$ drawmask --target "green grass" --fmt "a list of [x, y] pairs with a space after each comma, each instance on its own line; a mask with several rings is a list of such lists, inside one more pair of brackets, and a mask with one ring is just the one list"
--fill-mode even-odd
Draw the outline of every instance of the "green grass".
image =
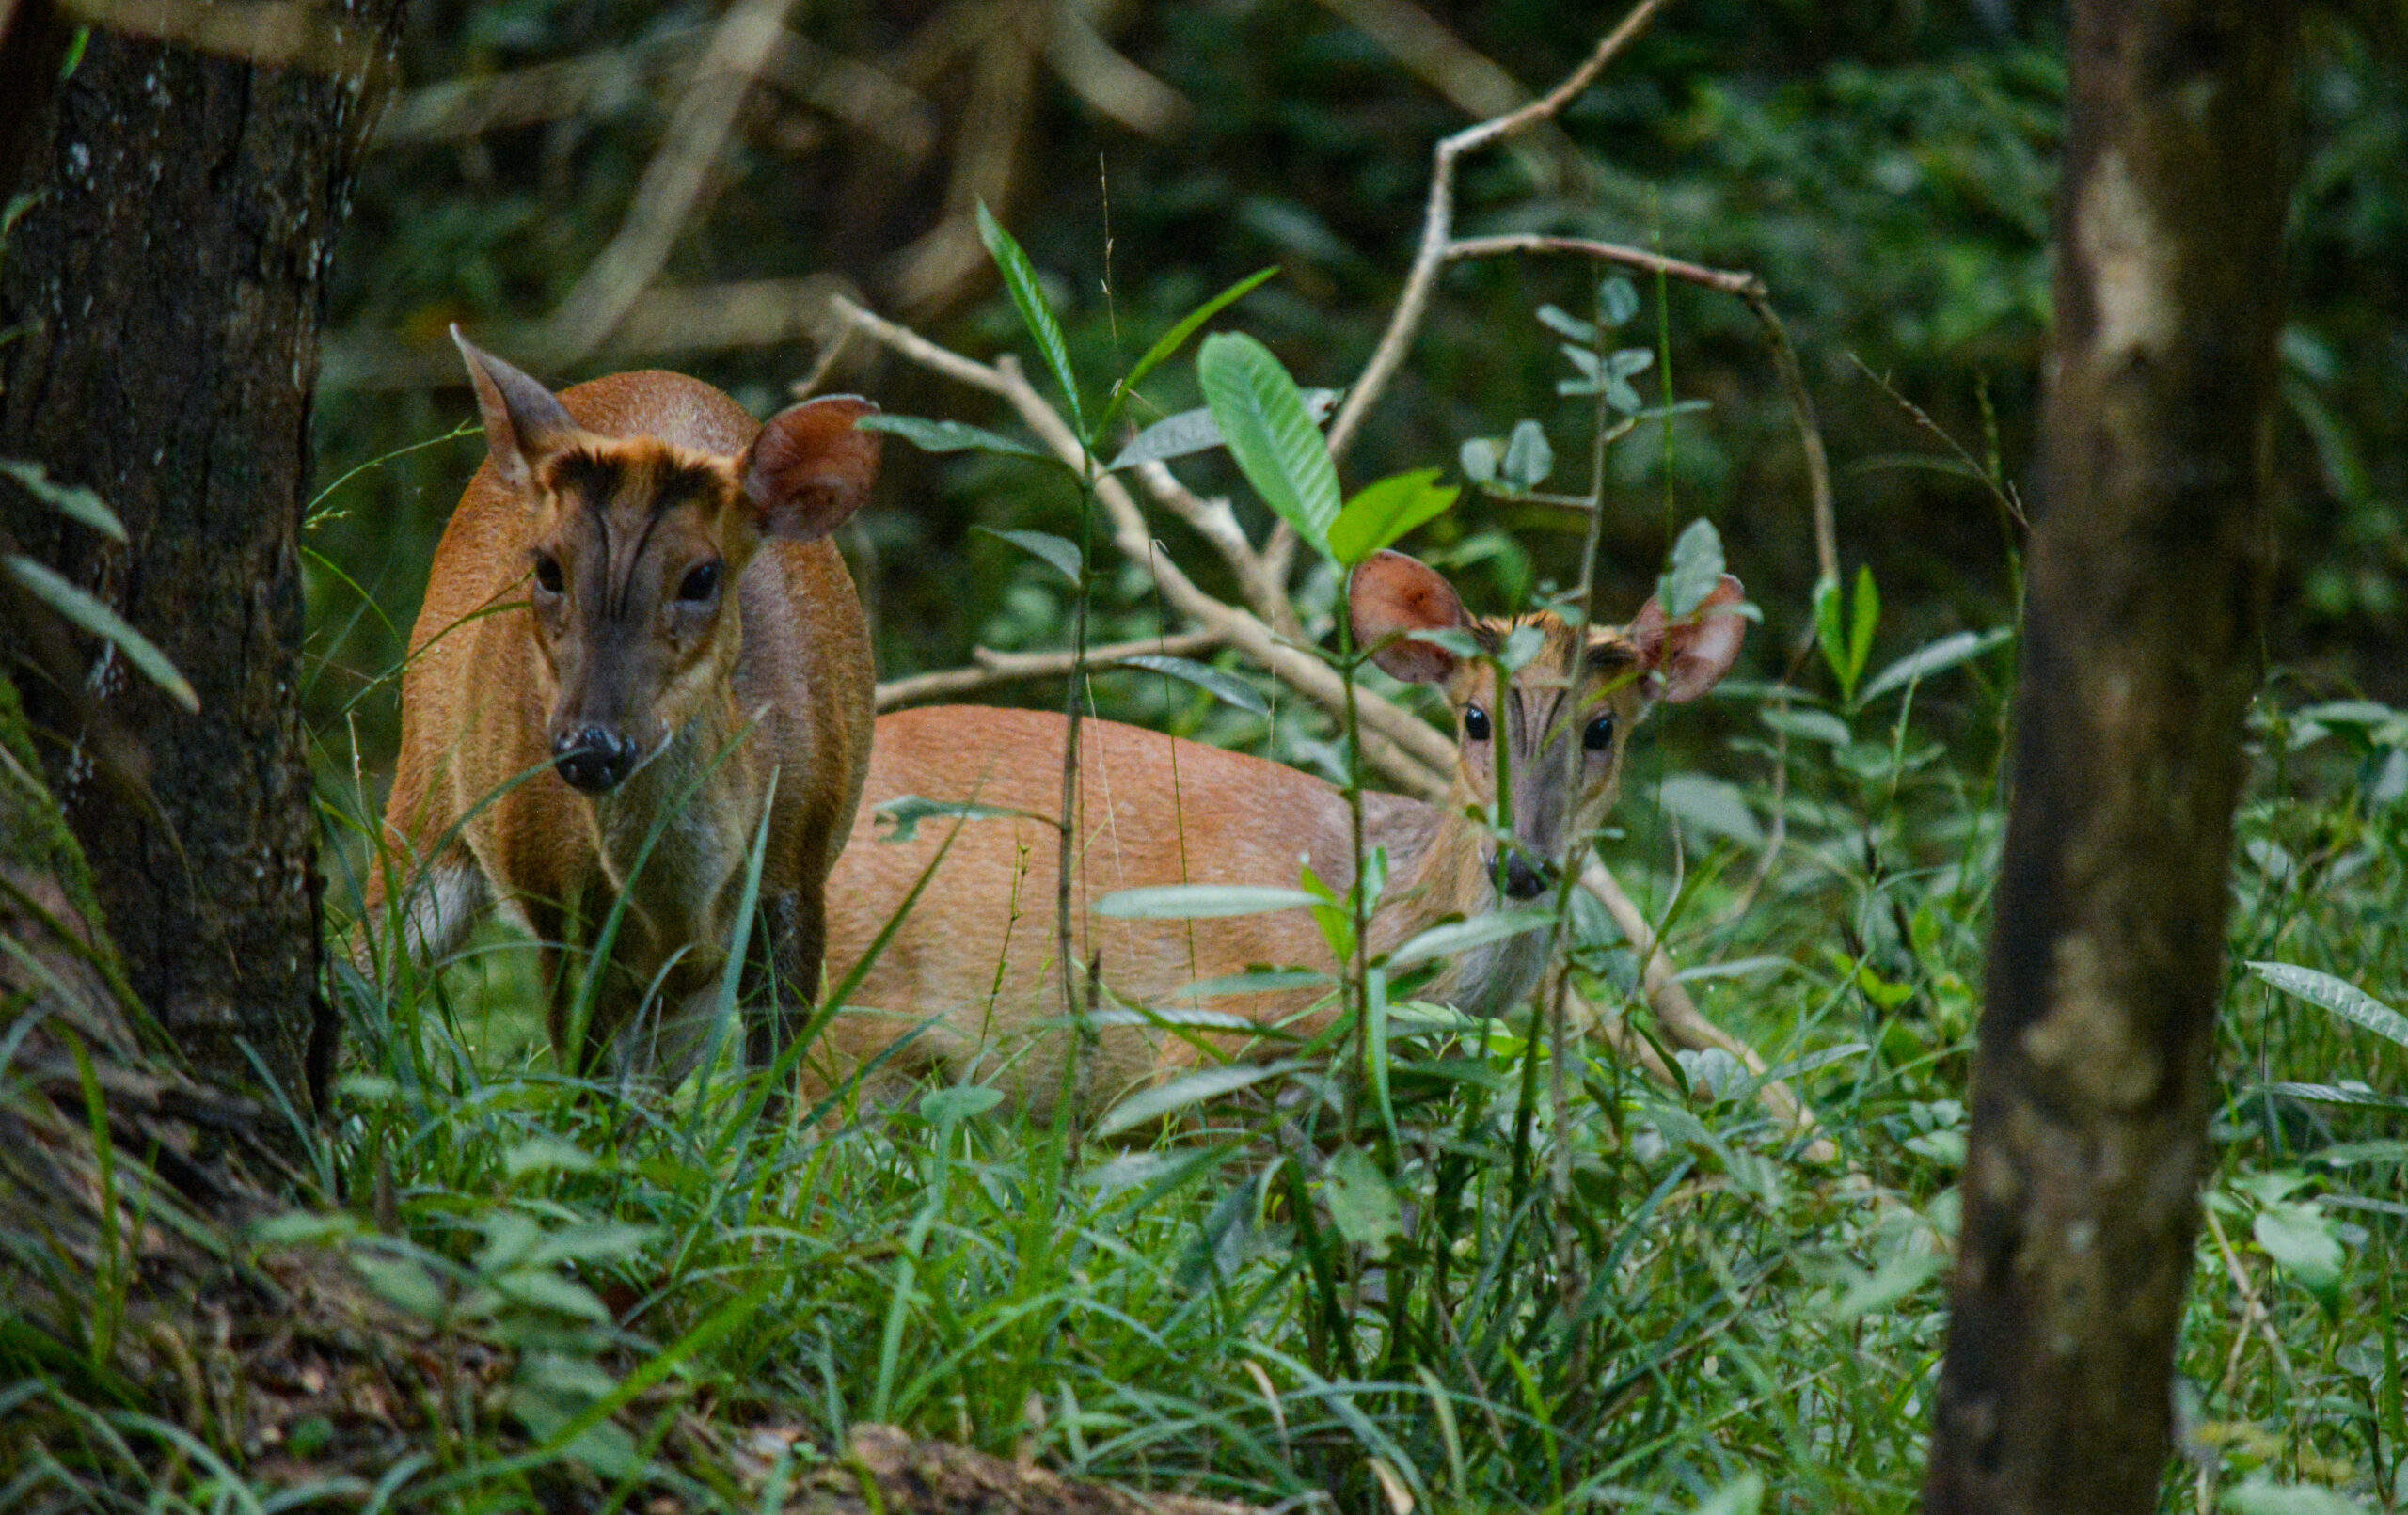
[[[747, 1081], [721, 1078], [704, 1097], [558, 1080], [534, 1029], [527, 948], [494, 931], [408, 1002], [352, 998], [360, 1034], [327, 1163], [351, 1221], [317, 1231], [404, 1310], [503, 1350], [488, 1393], [406, 1424], [426, 1460], [390, 1493], [389, 1509], [529, 1507], [563, 1484], [752, 1509], [788, 1436], [790, 1461], [873, 1419], [1092, 1476], [1249, 1500], [1386, 1508], [1384, 1481], [1438, 1510], [1744, 1507], [1759, 1478], [1766, 1509], [1910, 1509], [1942, 1330], [1941, 1264], [1954, 1223], [1969, 1046], [1996, 840], [1994, 699], [1957, 672], [1900, 728], [1896, 707], [1857, 717], [1850, 745], [1788, 742], [1789, 844], [1751, 908], [1728, 916], [1755, 856], [1651, 802], [1655, 773], [1635, 773], [1612, 860], [1665, 911], [1682, 866], [1674, 931], [1684, 963], [1737, 967], [1692, 984], [1709, 1011], [1789, 1065], [1863, 1184], [1807, 1165], [1742, 1088], [1678, 1099], [1606, 1060], [1580, 1058], [1564, 1127], [1550, 1122], [1544, 1053], [1498, 1024], [1482, 1045], [1419, 1046], [1401, 1057], [1400, 1234], [1372, 1246], [1347, 1175], [1280, 1134], [1308, 1110], [1333, 1131], [1344, 1098], [1336, 1074], [1280, 1081], [1299, 1105], [1228, 1102], [1146, 1145], [1089, 1144], [958, 1097], [835, 1108], [817, 1123], [753, 1124]], [[2408, 1052], [2235, 970], [2227, 1001], [2214, 1207], [2261, 1323], [2212, 1239], [2203, 1239], [2181, 1355], [2191, 1446], [2225, 1491], [2253, 1475], [2341, 1488], [2372, 1508], [2400, 1476], [2401, 1150], [2335, 1147], [2400, 1134], [2398, 1113], [2255, 1094], [2265, 1082], [2345, 1081], [2408, 1093]], [[2381, 742], [2337, 727], [2293, 751], [2301, 723], [2273, 718], [2242, 829], [2233, 952], [2323, 968], [2382, 993], [2400, 984], [2408, 816]], [[1761, 826], [1774, 750], [1744, 688], [1717, 723], [1737, 734], [1703, 762], [1737, 777]], [[2338, 1275], [2313, 1291], [2267, 1255], [2269, 1216], [2339, 1242]], [[158, 1507], [230, 1507], [210, 1463], [187, 1455], [166, 1470]], [[1626, 1003], [1627, 953], [1595, 939], [1577, 949], [1604, 993]], [[2166, 1508], [2194, 1508], [2199, 1462], [2169, 1474]], [[1729, 1084], [1729, 1068], [1687, 1058], [1703, 1083]]]

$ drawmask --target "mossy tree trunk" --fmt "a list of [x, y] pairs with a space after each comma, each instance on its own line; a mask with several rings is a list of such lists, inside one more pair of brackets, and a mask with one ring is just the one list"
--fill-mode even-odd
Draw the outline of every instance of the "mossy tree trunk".
[[2169, 1448], [2170, 1379], [2207, 1161], [2214, 1017], [2224, 980], [2231, 819], [2244, 767], [2242, 721], [2256, 685], [2269, 530], [2263, 486], [2283, 285], [2280, 244], [2293, 169], [2291, 77], [2297, 14], [2276, 0], [2075, 0], [2070, 47], [2071, 115], [2057, 218], [2056, 328], [2047, 384], [2010, 815], [1976, 1065], [1962, 1239], [1925, 1500], [1933, 1512], [2153, 1511]]
[[[103, 655], [86, 680], [147, 759], [148, 796], [94, 780], [76, 691], [47, 686], [19, 665], [45, 769], [88, 860], [132, 986], [199, 1073], [230, 1086], [256, 1085], [261, 1068], [304, 1109], [333, 1048], [333, 1021], [321, 998], [316, 831], [298, 691], [303, 675], [299, 521], [309, 479], [309, 426], [325, 277], [365, 121], [363, 81], [204, 55], [98, 32], [73, 73], [22, 123], [34, 161], [19, 180], [40, 197], [18, 222], [0, 267], [0, 327], [21, 331], [0, 353], [0, 455], [41, 463], [55, 480], [93, 487], [118, 511], [132, 537], [122, 547], [0, 488], [0, 525], [26, 550], [96, 593], [163, 647], [200, 693], [195, 717]], [[351, 23], [389, 43], [402, 0], [347, 0]]]

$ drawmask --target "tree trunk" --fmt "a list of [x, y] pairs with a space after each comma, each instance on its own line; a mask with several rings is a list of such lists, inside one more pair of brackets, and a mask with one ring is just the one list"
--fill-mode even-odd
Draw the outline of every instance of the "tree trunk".
[[2290, 79], [2297, 15], [2277, 0], [2074, 0], [2068, 140], [2057, 217], [2056, 331], [2048, 377], [2009, 822], [1976, 1065], [1963, 1230], [1925, 1503], [1932, 1511], [2153, 1511], [2168, 1451], [2171, 1365], [2193, 1253], [2211, 1100], [2213, 1019], [2223, 983], [2231, 817], [2244, 768], [2241, 722], [2255, 686], [2269, 531], [2262, 489], [2282, 298], [2281, 237], [2292, 172]]
[[[27, 550], [109, 602], [166, 652], [201, 695], [193, 718], [104, 654], [87, 679], [149, 757], [148, 797], [93, 782], [72, 692], [30, 680], [24, 692], [34, 722], [53, 734], [42, 760], [90, 862], [134, 990], [202, 1074], [227, 1085], [257, 1084], [259, 1066], [304, 1110], [333, 1049], [333, 1020], [321, 997], [316, 827], [298, 699], [303, 625], [297, 533], [309, 471], [309, 430], [325, 276], [363, 127], [363, 82], [207, 55], [96, 32], [78, 70], [37, 113], [35, 169], [23, 178], [42, 196], [18, 223], [0, 268], [0, 326], [24, 329], [0, 351], [0, 456], [40, 462], [57, 481], [91, 486], [119, 513], [132, 540], [122, 548], [0, 488], [0, 524]], [[351, 22], [389, 42], [402, 0], [348, 0]]]

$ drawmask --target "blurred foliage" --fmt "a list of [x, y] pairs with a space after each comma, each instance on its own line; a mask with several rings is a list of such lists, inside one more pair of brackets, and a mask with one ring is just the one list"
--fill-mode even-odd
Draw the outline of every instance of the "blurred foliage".
[[[1567, 144], [1476, 157], [1462, 182], [1459, 233], [1543, 229], [1609, 238], [1763, 276], [1795, 334], [1834, 458], [1845, 566], [1875, 566], [1897, 633], [1915, 639], [2008, 621], [2014, 522], [1938, 434], [2007, 479], [2027, 475], [2049, 294], [2047, 237], [2065, 83], [2058, 8], [2030, 4], [1694, 0], [1675, 7], [1561, 121]], [[1160, 0], [1084, 8], [1112, 44], [1188, 103], [1182, 124], [1151, 139], [1104, 118], [1042, 62], [1031, 62], [1024, 133], [996, 206], [1051, 281], [1083, 372], [1117, 372], [1180, 310], [1269, 260], [1285, 273], [1235, 313], [1308, 384], [1347, 383], [1375, 342], [1418, 235], [1432, 142], [1467, 118], [1370, 37], [1308, 0]], [[2398, 6], [2316, 14], [2302, 85], [2308, 133], [2290, 271], [2294, 303], [2277, 439], [2279, 607], [2271, 652], [2323, 689], [2407, 697], [2408, 527], [2398, 505], [2408, 491], [2408, 81]], [[372, 154], [338, 258], [334, 328], [432, 340], [454, 318], [478, 330], [548, 313], [618, 227], [684, 75], [661, 71], [577, 117], [453, 143], [394, 143]], [[916, 167], [879, 137], [763, 87], [721, 161], [725, 185], [678, 240], [662, 285], [838, 273], [893, 310], [900, 251], [942, 219], [955, 164], [999, 131], [968, 53], [936, 46], [1044, 13], [1054, 0], [816, 0], [791, 12], [794, 30], [917, 87], [942, 125]], [[1760, 661], [1803, 634], [1814, 568], [1802, 466], [1755, 323], [1728, 296], [1642, 281], [1641, 325], [1662, 324], [1677, 392], [1713, 406], [1618, 447], [1603, 603], [1626, 609], [1643, 594], [1675, 521], [1711, 514], [1770, 623]], [[879, 502], [850, 549], [874, 584], [882, 675], [960, 663], [971, 645], [1058, 645], [1065, 606], [1046, 573], [971, 525], [1066, 530], [1075, 497], [1041, 471], [894, 449]], [[1350, 485], [1406, 467], [1454, 464], [1462, 440], [1576, 414], [1553, 393], [1555, 337], [1530, 318], [1544, 302], [1586, 309], [1588, 271], [1569, 260], [1511, 260], [1450, 271], [1410, 363], [1346, 464]], [[325, 500], [311, 583], [326, 671], [311, 693], [318, 723], [355, 714], [369, 752], [389, 751], [394, 668], [434, 542], [479, 447], [473, 436], [390, 460]], [[702, 32], [713, 10], [603, 0], [433, 1], [414, 8], [403, 74], [413, 88]], [[1453, 567], [1483, 610], [1575, 574], [1576, 516], [1483, 497], [1415, 540]], [[1427, 13], [1534, 90], [1564, 75], [1616, 12], [1523, 0], [1428, 5]], [[470, 412], [457, 388], [325, 394], [319, 450], [327, 476], [450, 429]], [[989, 399], [855, 350], [833, 377], [895, 410], [1004, 423]], [[676, 359], [766, 415], [816, 355], [803, 342]], [[911, 313], [927, 334], [982, 357], [1017, 341], [1009, 308], [985, 271], [944, 308]], [[1158, 623], [1140, 576], [1104, 585], [1098, 637], [1143, 634]], [[1147, 387], [1161, 410], [1194, 404], [1193, 368], [1176, 363]], [[1166, 546], [1210, 586], [1212, 563], [1166, 521]], [[1218, 458], [1181, 467], [1202, 488], [1235, 485]], [[555, 384], [627, 364], [597, 357]]]

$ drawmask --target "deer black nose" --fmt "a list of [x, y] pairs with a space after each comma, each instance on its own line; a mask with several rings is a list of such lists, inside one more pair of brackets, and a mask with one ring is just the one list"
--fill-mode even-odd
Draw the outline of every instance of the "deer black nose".
[[1544, 863], [1534, 864], [1523, 854], [1517, 851], [1509, 854], [1503, 865], [1503, 890], [1508, 896], [1518, 901], [1527, 901], [1537, 897], [1547, 890], [1554, 881], [1556, 871], [1551, 865]]
[[562, 779], [573, 787], [590, 794], [610, 791], [626, 780], [635, 768], [638, 755], [636, 744], [626, 735], [592, 725], [561, 733], [553, 740], [554, 766]]

